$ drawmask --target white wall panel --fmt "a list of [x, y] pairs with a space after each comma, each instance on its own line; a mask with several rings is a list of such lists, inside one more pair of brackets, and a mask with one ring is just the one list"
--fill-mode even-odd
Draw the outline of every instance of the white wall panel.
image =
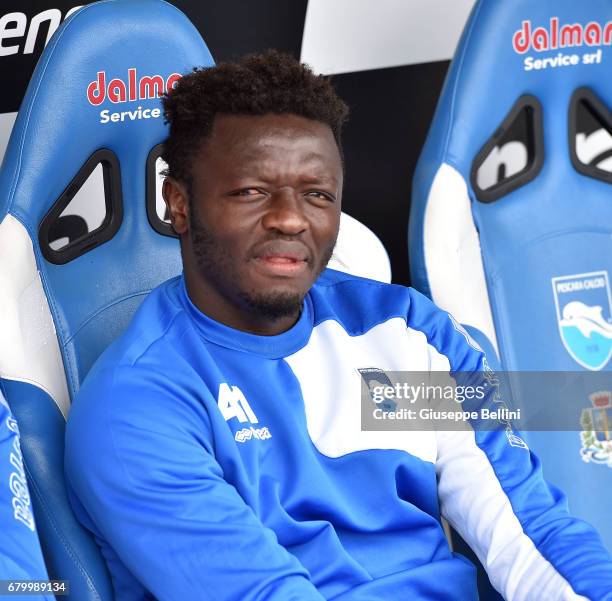
[[301, 58], [317, 72], [329, 74], [352, 72], [419, 63], [447, 60], [451, 58], [475, 0], [309, 0], [302, 45]]
[[9, 138], [11, 132], [18, 112], [12, 112], [10, 113], [6, 113], [0, 114], [0, 164], [4, 156], [6, 148]]

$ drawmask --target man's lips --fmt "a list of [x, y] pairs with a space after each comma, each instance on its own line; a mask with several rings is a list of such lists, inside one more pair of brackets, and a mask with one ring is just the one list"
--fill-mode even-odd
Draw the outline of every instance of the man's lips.
[[301, 243], [279, 241], [275, 241], [266, 244], [263, 248], [259, 249], [254, 255], [254, 260], [259, 270], [268, 275], [285, 276], [293, 276], [302, 273], [308, 268], [310, 262], [310, 254], [306, 246]]
[[306, 270], [308, 264], [307, 260], [294, 255], [282, 254], [266, 254], [255, 257], [255, 262], [258, 267], [269, 275], [290, 276], [299, 274]]

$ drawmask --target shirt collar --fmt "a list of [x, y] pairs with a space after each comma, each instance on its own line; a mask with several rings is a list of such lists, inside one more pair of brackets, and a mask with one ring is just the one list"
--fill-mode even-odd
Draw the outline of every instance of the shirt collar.
[[228, 326], [211, 318], [202, 312], [191, 300], [187, 292], [184, 278], [181, 274], [179, 289], [180, 301], [200, 334], [209, 341], [224, 347], [247, 352], [271, 359], [283, 358], [296, 352], [308, 342], [314, 323], [312, 301], [309, 293], [305, 296], [300, 318], [290, 329], [277, 335], [265, 336], [246, 332]]

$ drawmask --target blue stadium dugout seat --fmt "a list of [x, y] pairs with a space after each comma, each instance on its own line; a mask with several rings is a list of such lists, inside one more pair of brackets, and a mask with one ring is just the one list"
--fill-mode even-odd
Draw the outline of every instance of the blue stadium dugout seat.
[[93, 540], [72, 516], [63, 479], [63, 445], [65, 420], [71, 400], [96, 357], [122, 331], [144, 296], [157, 284], [180, 272], [179, 244], [155, 210], [155, 167], [160, 145], [166, 134], [157, 96], [193, 67], [214, 64], [200, 34], [179, 10], [160, 0], [111, 0], [90, 5], [73, 14], [55, 34], [38, 63], [19, 112], [0, 174], [0, 385], [21, 428], [23, 450], [36, 520], [50, 576], [70, 580], [71, 598], [80, 601], [113, 599], [106, 568]]
[[[181, 271], [179, 247], [166, 218], [160, 191], [160, 145], [167, 134], [158, 97], [194, 66], [210, 66], [214, 62], [199, 33], [182, 13], [163, 0], [105, 0], [80, 9], [58, 29], [39, 61], [22, 104], [8, 145], [0, 176], [0, 387], [20, 425], [23, 451], [37, 525], [50, 577], [70, 580], [71, 598], [80, 601], [113, 599], [112, 588], [104, 561], [88, 532], [78, 524], [72, 514], [63, 477], [63, 450], [65, 421], [71, 401], [92, 364], [110, 342], [122, 332], [145, 295], [155, 286]], [[389, 259], [379, 240], [363, 225], [344, 214], [333, 266], [358, 274], [390, 281]]]
[[[545, 371], [585, 373], [585, 394], [575, 401], [585, 409], [576, 413], [567, 431], [525, 431], [527, 443], [541, 458], [545, 477], [567, 494], [571, 513], [595, 525], [612, 550], [612, 522], [608, 503], [612, 497], [612, 364], [612, 331], [610, 287], [612, 264], [612, 87], [612, 6], [609, 0], [535, 2], [528, 0], [477, 0], [456, 51], [414, 179], [409, 232], [409, 252], [413, 284], [461, 322], [497, 368], [512, 372]], [[545, 411], [561, 414], [571, 409], [553, 402]], [[519, 398], [518, 403], [534, 402], [535, 398]]]

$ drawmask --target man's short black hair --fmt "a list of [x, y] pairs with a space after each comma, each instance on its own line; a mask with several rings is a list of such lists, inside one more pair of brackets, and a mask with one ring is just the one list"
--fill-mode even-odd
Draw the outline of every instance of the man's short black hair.
[[170, 127], [170, 133], [164, 143], [162, 157], [168, 165], [167, 175], [191, 187], [191, 169], [192, 161], [202, 142], [211, 132], [215, 117], [219, 114], [244, 115], [293, 114], [321, 122], [330, 126], [342, 157], [341, 130], [348, 113], [348, 107], [336, 94], [327, 76], [317, 75], [307, 66], [300, 63], [290, 55], [271, 50], [261, 54], [251, 54], [235, 62], [226, 62], [210, 68], [197, 68], [180, 79], [175, 88], [162, 98], [165, 119]]

